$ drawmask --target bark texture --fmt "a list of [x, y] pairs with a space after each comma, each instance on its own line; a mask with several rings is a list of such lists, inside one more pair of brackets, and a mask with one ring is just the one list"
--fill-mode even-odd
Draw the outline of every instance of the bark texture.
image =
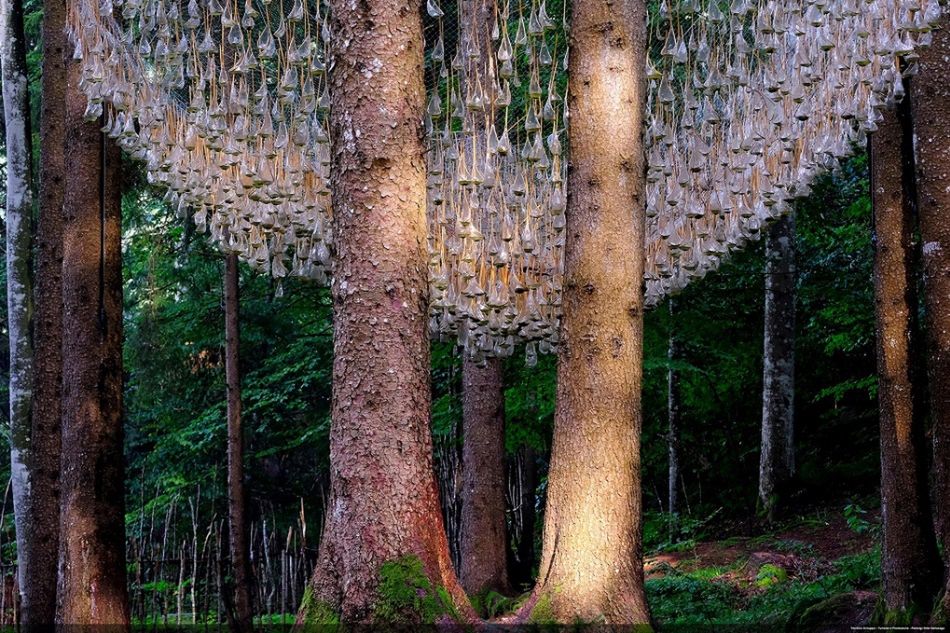
[[424, 106], [422, 25], [418, 1], [367, 0], [354, 4], [344, 0], [330, 1], [332, 42], [330, 131], [334, 149], [331, 167], [335, 252], [332, 289], [334, 304], [334, 382], [330, 444], [331, 496], [311, 598], [302, 608], [297, 623], [319, 622], [328, 611], [348, 622], [371, 622], [380, 618], [380, 571], [386, 563], [409, 557], [417, 558], [432, 585], [444, 587], [452, 601], [464, 610], [467, 601], [452, 568], [434, 477], [430, 423], [429, 348], [427, 321], [426, 193], [422, 127]]
[[30, 502], [22, 511], [31, 537], [18, 543], [18, 557], [28, 568], [19, 570], [21, 624], [26, 628], [48, 626], [55, 621], [58, 553], [59, 547], [59, 480], [60, 464], [63, 306], [62, 273], [63, 209], [65, 182], [64, 164], [66, 95], [65, 1], [46, 0], [43, 5], [42, 41], [43, 45], [41, 117], [40, 122], [40, 199], [36, 228], [36, 270], [34, 329], [34, 378], [31, 439], [32, 449]]
[[950, 615], [950, 119], [947, 114], [950, 110], [950, 15], [946, 10], [933, 34], [933, 46], [920, 50], [919, 73], [912, 83], [912, 105], [917, 184], [919, 227], [922, 244], [922, 257], [927, 338], [926, 349], [934, 448], [935, 491], [938, 537], [943, 547], [947, 572], [943, 602], [943, 612]]
[[234, 586], [232, 591], [233, 603], [229, 612], [230, 625], [240, 633], [248, 633], [253, 630], [253, 616], [250, 587], [252, 579], [249, 559], [248, 528], [244, 482], [241, 384], [240, 369], [239, 282], [238, 258], [236, 252], [225, 256], [224, 293], [225, 333], [225, 359], [227, 398], [228, 507], [229, 529], [229, 545]]
[[501, 359], [489, 359], [482, 364], [466, 358], [463, 362], [463, 470], [460, 579], [463, 587], [470, 596], [491, 590], [504, 594], [510, 591], [507, 569], [506, 529], [503, 364]]
[[570, 159], [562, 320], [558, 362], [555, 423], [538, 587], [527, 606], [534, 618], [569, 623], [577, 620], [618, 626], [649, 622], [643, 587], [640, 460], [643, 299], [642, 295], [645, 186], [641, 136], [646, 42], [646, 12], [643, 0], [620, 0], [611, 3], [577, 0], [572, 7], [569, 103]]
[[[34, 550], [27, 545], [34, 521], [32, 508], [35, 455], [32, 440], [33, 345], [32, 340], [32, 242], [33, 190], [30, 106], [22, 5], [20, 0], [0, 0], [0, 65], [2, 69], [2, 91], [5, 131], [6, 167], [6, 213], [5, 217], [9, 364], [9, 408], [11, 475], [18, 553], [18, 572], [21, 588], [29, 585], [33, 573]], [[21, 590], [32, 616], [32, 592]]]
[[761, 443], [759, 478], [759, 500], [769, 520], [773, 519], [782, 489], [794, 474], [794, 397], [796, 272], [795, 267], [795, 217], [790, 214], [778, 220], [769, 227], [765, 243], [766, 257], [763, 362], [763, 381]]
[[927, 476], [924, 467], [924, 427], [914, 366], [917, 309], [913, 195], [907, 175], [913, 178], [912, 169], [905, 169], [902, 157], [903, 140], [902, 125], [896, 113], [886, 111], [877, 131], [871, 138], [871, 184], [874, 220], [875, 265], [874, 274], [880, 418], [882, 524], [883, 528], [882, 565], [884, 608], [891, 613], [905, 612], [924, 605], [931, 599], [936, 570], [937, 552], [928, 510]]
[[128, 630], [129, 618], [125, 563], [122, 386], [121, 172], [119, 148], [99, 131], [99, 124], [82, 120], [87, 98], [79, 91], [79, 63], [71, 59], [67, 64], [66, 105], [66, 187], [64, 203], [63, 258], [63, 381], [61, 501], [57, 625], [90, 630], [106, 625]]

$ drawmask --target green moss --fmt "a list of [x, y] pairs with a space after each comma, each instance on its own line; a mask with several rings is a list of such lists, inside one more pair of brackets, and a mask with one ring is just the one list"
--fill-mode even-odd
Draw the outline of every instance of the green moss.
[[320, 633], [331, 633], [340, 630], [340, 615], [329, 603], [315, 598], [312, 588], [308, 585], [305, 589], [301, 604], [302, 623], [305, 628], [314, 628], [319, 627]]
[[765, 588], [785, 582], [788, 578], [786, 570], [780, 566], [770, 563], [761, 565], [756, 577], [756, 585], [761, 588]]
[[493, 590], [487, 590], [470, 597], [471, 603], [477, 614], [484, 619], [491, 619], [506, 613], [514, 611], [518, 602], [518, 598], [510, 598], [499, 593]]
[[374, 608], [374, 618], [377, 622], [393, 625], [431, 624], [447, 617], [457, 621], [460, 617], [452, 598], [444, 587], [434, 585], [425, 573], [420, 558], [413, 556], [406, 556], [386, 563], [381, 566], [379, 574], [380, 582], [378, 589], [379, 598]]
[[551, 596], [549, 592], [543, 592], [540, 596], [528, 615], [528, 622], [537, 625], [547, 625], [556, 623], [554, 616]]

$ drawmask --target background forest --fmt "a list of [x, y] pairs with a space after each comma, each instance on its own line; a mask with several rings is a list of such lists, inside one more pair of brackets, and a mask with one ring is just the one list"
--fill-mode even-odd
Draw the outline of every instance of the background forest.
[[[874, 342], [872, 221], [866, 158], [860, 153], [835, 173], [820, 178], [810, 197], [797, 203], [796, 352], [796, 474], [777, 521], [769, 523], [760, 511], [757, 490], [762, 409], [764, 260], [761, 244], [753, 245], [676, 297], [674, 314], [665, 302], [645, 316], [643, 485], [650, 602], [659, 623], [756, 621], [766, 617], [781, 619], [838, 591], [877, 588], [877, 511], [880, 468]], [[226, 510], [226, 407], [222, 254], [146, 184], [137, 164], [126, 164], [123, 229], [126, 506], [127, 553], [134, 616], [141, 622], [221, 621], [229, 581], [222, 542]], [[245, 435], [245, 467], [258, 614], [276, 620], [294, 613], [314, 564], [327, 491], [333, 341], [329, 290], [293, 278], [278, 282], [242, 266], [240, 277], [241, 360]], [[537, 569], [555, 391], [555, 356], [541, 355], [533, 368], [517, 353], [505, 363], [505, 411], [511, 570], [520, 587], [528, 587]], [[457, 558], [461, 433], [461, 358], [449, 343], [433, 345], [432, 391], [437, 468], [450, 540]], [[39, 103], [39, 5], [27, 1], [26, 24], [34, 106]], [[0, 549], [5, 586], [13, 585], [15, 549], [9, 496], [5, 497]], [[668, 516], [668, 445], [679, 444], [679, 514]], [[672, 369], [680, 375], [680, 434], [668, 436], [668, 374]], [[857, 545], [823, 561], [827, 568], [805, 569], [824, 539], [843, 536]], [[772, 552], [759, 561], [750, 580], [736, 580], [759, 549]], [[739, 543], [749, 545], [731, 557], [709, 556], [709, 543], [718, 543], [722, 552]], [[489, 596], [479, 607], [487, 614], [503, 611], [506, 598]], [[681, 354], [669, 360], [670, 337], [678, 342]], [[4, 461], [0, 480], [7, 481], [10, 467]]]

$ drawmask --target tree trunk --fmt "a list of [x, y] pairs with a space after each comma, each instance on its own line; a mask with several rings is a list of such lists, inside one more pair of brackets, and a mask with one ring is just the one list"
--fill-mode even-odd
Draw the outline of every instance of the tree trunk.
[[580, 0], [573, 3], [571, 38], [569, 105], [570, 164], [566, 235], [563, 304], [557, 377], [557, 401], [539, 582], [526, 607], [532, 619], [549, 619], [569, 624], [577, 620], [615, 625], [649, 622], [643, 584], [640, 444], [643, 313], [644, 166], [641, 136], [646, 45], [646, 12], [644, 0], [621, 0], [611, 3]]
[[63, 315], [62, 263], [63, 255], [63, 210], [65, 183], [66, 50], [65, 21], [66, 8], [63, 0], [46, 0], [43, 5], [42, 40], [43, 44], [40, 134], [40, 200], [36, 230], [36, 270], [34, 334], [34, 379], [31, 434], [32, 454], [30, 502], [22, 513], [29, 539], [22, 540], [17, 554], [21, 564], [26, 564], [28, 571], [21, 567], [19, 575], [21, 624], [28, 630], [50, 625], [55, 621], [60, 509], [59, 497], [61, 426]]
[[240, 336], [239, 315], [239, 284], [238, 257], [236, 253], [228, 253], [225, 258], [224, 293], [225, 330], [225, 360], [227, 395], [228, 506], [229, 528], [229, 542], [233, 581], [233, 626], [240, 633], [248, 633], [253, 630], [253, 618], [250, 587], [251, 580], [243, 466], [243, 435], [241, 413], [241, 393], [239, 357]]
[[[444, 588], [448, 600], [469, 616], [471, 612], [452, 567], [440, 509], [433, 465], [430, 419], [430, 353], [427, 326], [426, 184], [422, 125], [425, 95], [423, 80], [423, 35], [418, 1], [367, 0], [354, 4], [344, 0], [331, 0], [330, 131], [335, 150], [331, 170], [335, 254], [331, 289], [334, 301], [334, 380], [330, 450], [331, 495], [317, 569], [298, 618], [299, 624], [317, 624], [340, 617], [345, 622], [373, 622], [434, 617], [432, 609], [415, 609], [409, 602], [442, 605], [436, 590]], [[392, 591], [405, 586], [420, 588], [418, 592]]]
[[792, 214], [778, 220], [768, 228], [765, 244], [766, 257], [763, 362], [763, 380], [761, 446], [759, 476], [759, 501], [769, 521], [773, 520], [782, 490], [794, 473], [794, 396], [796, 271], [795, 266], [795, 220]]
[[669, 533], [671, 540], [676, 530], [677, 520], [679, 509], [678, 499], [679, 463], [679, 432], [681, 399], [680, 388], [680, 377], [679, 372], [674, 365], [681, 356], [680, 343], [677, 338], [674, 322], [675, 311], [674, 298], [669, 299], [670, 329], [668, 347], [668, 359], [669, 363], [668, 376], [668, 491]]
[[[31, 441], [32, 429], [33, 351], [32, 336], [32, 232], [33, 194], [31, 130], [28, 76], [23, 21], [23, 8], [20, 0], [0, 0], [0, 59], [2, 63], [2, 91], [5, 129], [6, 163], [6, 252], [9, 366], [9, 397], [11, 480], [18, 550], [18, 573], [23, 606], [28, 612], [30, 625], [35, 621], [31, 581], [36, 551], [28, 545], [36, 515], [33, 509], [33, 472], [37, 458]], [[41, 576], [48, 572], [40, 563], [38, 572]]]
[[950, 108], [950, 72], [946, 66], [950, 55], [950, 15], [945, 11], [938, 28], [934, 30], [932, 47], [920, 50], [919, 73], [912, 83], [913, 135], [915, 141], [919, 226], [922, 245], [927, 339], [926, 352], [933, 429], [936, 512], [938, 537], [943, 547], [947, 574], [942, 609], [950, 617], [950, 123], [946, 114]]
[[880, 418], [882, 524], [883, 528], [882, 565], [884, 607], [888, 613], [908, 612], [931, 601], [937, 552], [927, 506], [927, 480], [923, 465], [924, 428], [914, 367], [917, 305], [912, 180], [913, 166], [906, 170], [904, 163], [910, 152], [903, 153], [902, 122], [895, 113], [887, 111], [870, 141], [871, 189], [874, 218], [875, 266], [874, 274]]
[[518, 470], [519, 484], [516, 489], [520, 492], [519, 498], [511, 498], [512, 505], [517, 506], [516, 513], [521, 528], [514, 550], [509, 555], [509, 568], [510, 582], [518, 593], [534, 583], [534, 568], [536, 552], [535, 543], [536, 510], [537, 468], [535, 450], [526, 443], [520, 450], [520, 457], [512, 463], [520, 463]]
[[88, 629], [107, 624], [128, 630], [129, 616], [125, 566], [122, 389], [121, 171], [119, 149], [99, 131], [99, 123], [83, 121], [86, 98], [79, 90], [80, 62], [71, 59], [67, 64], [66, 103], [66, 179], [63, 240], [63, 394], [60, 541], [57, 624]]
[[466, 358], [463, 362], [463, 471], [460, 581], [468, 595], [482, 594], [488, 591], [507, 593], [510, 589], [507, 571], [506, 552], [504, 411], [503, 364], [501, 359], [488, 359], [483, 366], [476, 361]]

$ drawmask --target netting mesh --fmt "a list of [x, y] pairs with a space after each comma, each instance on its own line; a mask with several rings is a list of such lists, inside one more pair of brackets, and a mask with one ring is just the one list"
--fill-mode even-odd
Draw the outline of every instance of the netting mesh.
[[[914, 72], [915, 49], [927, 45], [942, 10], [937, 0], [664, 0], [651, 11], [644, 138], [647, 168], [645, 302], [649, 306], [715, 269], [733, 251], [758, 238], [765, 224], [787, 212], [795, 199], [808, 194], [812, 178], [850, 154], [863, 135], [874, 130], [881, 111], [903, 97], [903, 77]], [[332, 36], [323, 6], [302, 0], [100, 0], [71, 4], [70, 30], [84, 68], [81, 86], [89, 98], [89, 117], [106, 112], [106, 130], [145, 164], [150, 180], [167, 188], [169, 201], [192, 214], [222, 247], [278, 278], [292, 273], [325, 282], [331, 255], [329, 96], [326, 74]], [[556, 0], [427, 0], [424, 9], [431, 327], [434, 335], [459, 341], [471, 357], [502, 356], [528, 341], [528, 361], [557, 345], [566, 203], [568, 7]]]

